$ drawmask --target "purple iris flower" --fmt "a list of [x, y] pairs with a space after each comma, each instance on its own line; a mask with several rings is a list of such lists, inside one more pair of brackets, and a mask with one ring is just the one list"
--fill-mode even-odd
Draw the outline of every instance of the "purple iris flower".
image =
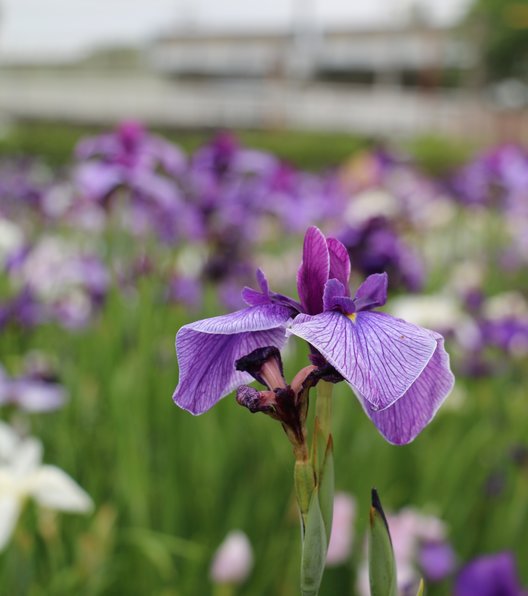
[[44, 412], [51, 411], [60, 408], [64, 403], [66, 399], [66, 392], [64, 388], [53, 379], [49, 379], [35, 375], [27, 375], [15, 378], [9, 378], [0, 366], [0, 406], [11, 405], [17, 406], [21, 409], [31, 413]]
[[402, 287], [410, 291], [419, 291], [424, 283], [424, 267], [418, 254], [399, 236], [392, 223], [384, 217], [374, 217], [357, 226], [348, 226], [340, 233], [339, 238], [347, 248], [355, 269], [364, 275], [369, 275], [375, 273], [388, 272], [391, 278], [391, 287]]
[[436, 541], [425, 541], [420, 547], [418, 555], [419, 565], [425, 577], [432, 582], [437, 582], [441, 581], [452, 574], [456, 566], [456, 555], [451, 545], [446, 540], [440, 540]]
[[234, 313], [182, 326], [176, 337], [176, 347], [180, 368], [180, 380], [173, 397], [178, 405], [194, 414], [203, 413], [236, 387], [252, 380], [250, 374], [236, 370], [235, 362], [258, 348], [273, 346], [280, 349], [289, 335], [295, 335], [307, 341], [311, 346], [313, 363], [321, 368], [329, 364], [335, 369], [335, 377], [342, 378], [352, 387], [365, 411], [385, 438], [395, 444], [409, 443], [428, 424], [452, 388], [454, 380], [441, 335], [374, 310], [385, 303], [387, 291], [387, 274], [370, 275], [352, 297], [349, 290], [350, 262], [346, 248], [336, 239], [325, 237], [319, 229], [312, 227], [307, 231], [304, 242], [303, 259], [296, 279], [300, 302], [271, 291], [262, 271], [258, 273], [260, 292], [247, 288], [241, 294], [248, 307]]
[[527, 592], [522, 588], [519, 581], [515, 559], [512, 553], [507, 552], [479, 557], [468, 564], [461, 570], [456, 580], [454, 592], [454, 596], [526, 596]]

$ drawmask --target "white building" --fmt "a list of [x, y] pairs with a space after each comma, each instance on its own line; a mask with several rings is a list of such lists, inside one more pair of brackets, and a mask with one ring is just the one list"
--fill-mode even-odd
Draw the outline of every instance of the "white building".
[[474, 65], [474, 52], [469, 44], [457, 38], [453, 29], [418, 25], [397, 28], [369, 29], [331, 29], [325, 31], [283, 32], [244, 31], [226, 32], [197, 31], [180, 33], [157, 39], [148, 50], [148, 60], [157, 71], [176, 77], [232, 78], [240, 77], [340, 79], [363, 83], [392, 80], [412, 84], [420, 79], [424, 73], [466, 70]]

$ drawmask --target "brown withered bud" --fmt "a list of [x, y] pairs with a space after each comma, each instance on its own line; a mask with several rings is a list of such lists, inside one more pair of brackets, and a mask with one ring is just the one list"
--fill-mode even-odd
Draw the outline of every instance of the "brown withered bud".
[[275, 405], [275, 393], [272, 391], [261, 391], [249, 386], [240, 386], [237, 390], [236, 395], [236, 399], [239, 404], [247, 408], [251, 413], [262, 412], [273, 416]]
[[318, 370], [319, 379], [335, 384], [344, 380], [343, 376], [331, 365], [326, 360], [315, 348], [311, 347], [311, 351], [309, 355], [309, 358], [312, 363]]
[[237, 402], [247, 408], [253, 413], [262, 412], [279, 421], [280, 421], [295, 450], [304, 448], [306, 443], [305, 422], [307, 418], [309, 390], [321, 379], [324, 372], [312, 365], [304, 368], [296, 374], [290, 385], [284, 380], [282, 363], [279, 350], [273, 347], [259, 348], [236, 362], [236, 369], [249, 373], [257, 380], [269, 388], [262, 392], [248, 386], [242, 386], [238, 388], [236, 395]]
[[235, 366], [237, 370], [248, 373], [263, 385], [267, 386], [271, 390], [282, 387], [286, 387], [283, 371], [283, 366], [280, 351], [274, 346], [259, 348], [236, 361]]

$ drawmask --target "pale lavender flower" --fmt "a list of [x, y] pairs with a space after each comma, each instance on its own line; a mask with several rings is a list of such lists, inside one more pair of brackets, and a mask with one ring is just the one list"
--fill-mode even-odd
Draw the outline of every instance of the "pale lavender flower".
[[354, 531], [353, 527], [356, 515], [356, 503], [354, 498], [349, 494], [342, 492], [337, 492], [334, 498], [334, 506], [331, 535], [327, 553], [326, 565], [330, 567], [339, 565], [347, 562], [350, 557], [353, 543]]
[[18, 292], [12, 300], [3, 305], [3, 311], [0, 315], [0, 324], [13, 320], [26, 325], [33, 325], [48, 320], [57, 320], [66, 327], [75, 328], [85, 325], [98, 307], [102, 304], [109, 284], [109, 275], [103, 264], [95, 255], [82, 252], [76, 246], [57, 237], [48, 236], [41, 239], [22, 253], [17, 259], [11, 261], [8, 272], [12, 287]]
[[5, 370], [0, 366], [0, 406], [14, 406], [31, 413], [52, 411], [61, 407], [65, 403], [67, 396], [66, 390], [58, 381], [53, 371], [44, 357], [37, 353], [30, 353], [25, 360], [23, 375], [15, 376], [9, 376]]
[[248, 538], [244, 532], [240, 531], [232, 531], [226, 537], [216, 552], [213, 559], [210, 570], [210, 577], [214, 584], [229, 584], [236, 585], [241, 584], [246, 580], [250, 573], [253, 565], [253, 553], [251, 545]]

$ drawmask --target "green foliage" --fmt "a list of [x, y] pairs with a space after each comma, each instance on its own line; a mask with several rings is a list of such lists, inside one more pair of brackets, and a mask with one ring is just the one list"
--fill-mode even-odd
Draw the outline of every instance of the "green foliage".
[[[367, 142], [359, 137], [342, 133], [275, 131], [235, 131], [242, 143], [255, 148], [272, 152], [281, 158], [303, 168], [314, 170], [327, 167], [335, 166], [356, 151], [367, 146]], [[28, 122], [15, 124], [7, 130], [5, 135], [0, 137], [0, 155], [26, 155], [41, 156], [51, 165], [63, 165], [70, 162], [73, 149], [81, 137], [101, 133], [102, 128], [41, 122]], [[184, 130], [178, 131], [161, 129], [156, 131], [188, 151], [192, 151], [215, 135], [213, 130], [192, 131]]]
[[[175, 407], [170, 398], [178, 377], [173, 343], [176, 329], [198, 315], [159, 305], [160, 288], [145, 283], [136, 297], [112, 294], [99, 321], [92, 328], [72, 333], [50, 325], [24, 335], [9, 329], [0, 339], [0, 361], [7, 363], [32, 348], [55, 353], [71, 397], [63, 411], [33, 417], [33, 430], [45, 443], [45, 461], [63, 467], [91, 494], [98, 508], [92, 517], [66, 515], [42, 520], [30, 506], [20, 521], [18, 531], [8, 550], [0, 555], [0, 573], [6, 593], [36, 596], [98, 596], [159, 594], [184, 596], [210, 593], [208, 569], [213, 552], [228, 531], [237, 527], [247, 532], [255, 549], [255, 570], [239, 594], [248, 596], [297, 595], [300, 554], [299, 527], [291, 479], [293, 464], [291, 450], [280, 426], [265, 416], [251, 415], [229, 396], [204, 416], [195, 418]], [[326, 571], [320, 594], [354, 594], [354, 570], [363, 555], [362, 543], [368, 519], [370, 486], [378, 486], [388, 512], [412, 504], [445, 518], [454, 546], [462, 560], [483, 552], [512, 548], [520, 561], [528, 560], [527, 526], [528, 470], [511, 459], [512, 449], [526, 437], [526, 393], [520, 377], [514, 374], [478, 381], [458, 380], [457, 389], [431, 425], [409, 446], [398, 448], [384, 443], [345, 383], [335, 386], [334, 444], [337, 489], [349, 491], [358, 497], [358, 524], [352, 565]], [[285, 364], [287, 379], [306, 362], [305, 349], [295, 342]], [[491, 479], [500, 473], [504, 487], [497, 493], [486, 492]], [[429, 595], [446, 593], [430, 586]], [[212, 304], [203, 317], [219, 310]]]
[[436, 177], [449, 174], [452, 170], [466, 162], [474, 152], [475, 146], [470, 142], [429, 133], [415, 137], [407, 143], [407, 149], [418, 165], [427, 173]]
[[371, 596], [398, 596], [398, 590], [396, 564], [389, 529], [379, 498], [375, 490], [373, 490], [372, 504], [370, 511], [370, 523], [368, 543], [369, 573]]
[[517, 77], [528, 81], [528, 0], [476, 0], [470, 10], [467, 19], [470, 33], [480, 45], [480, 53], [486, 76], [489, 81], [494, 81], [512, 77]]

